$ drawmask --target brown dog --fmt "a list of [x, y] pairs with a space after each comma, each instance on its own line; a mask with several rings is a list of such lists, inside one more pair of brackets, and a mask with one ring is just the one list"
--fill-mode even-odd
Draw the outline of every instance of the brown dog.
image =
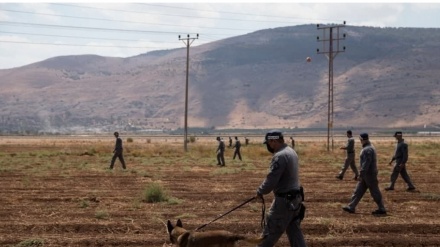
[[177, 225], [173, 226], [169, 219], [167, 222], [167, 228], [169, 235], [171, 243], [175, 244], [179, 247], [234, 247], [237, 242], [241, 240], [249, 243], [258, 244], [262, 242], [263, 238], [250, 238], [242, 235], [236, 234], [226, 231], [221, 230], [201, 232], [189, 231], [183, 228], [182, 222], [179, 218], [176, 224]]

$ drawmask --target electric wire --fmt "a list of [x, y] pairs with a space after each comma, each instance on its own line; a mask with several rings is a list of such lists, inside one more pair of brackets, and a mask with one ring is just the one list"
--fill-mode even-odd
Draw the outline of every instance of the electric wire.
[[[298, 19], [303, 20], [311, 20], [315, 21], [316, 19], [305, 18], [286, 16], [278, 16], [270, 15], [258, 14], [254, 14], [235, 12], [223, 11], [211, 10], [193, 9], [195, 8], [182, 7], [163, 5], [159, 4], [141, 3], [136, 3], [136, 4], [148, 6], [152, 6], [169, 8], [178, 9], [182, 9], [196, 11], [201, 11], [215, 13], [221, 13], [238, 15], [249, 16], [265, 17], [274, 18]], [[336, 20], [330, 19], [317, 19], [319, 20], [334, 21]], [[344, 20], [339, 20], [335, 22], [341, 22]]]
[[[70, 29], [79, 30], [108, 32], [125, 33], [134, 33], [159, 35], [173, 35], [182, 34], [182, 32], [172, 31], [142, 30], [119, 28], [115, 25], [111, 28], [85, 26], [61, 25], [12, 21], [0, 21], [0, 25], [9, 26], [25, 26], [35, 28], [46, 28], [66, 30]], [[104, 21], [117, 23], [140, 24], [163, 26], [185, 28], [192, 28], [235, 31], [243, 31], [252, 32], [256, 29], [247, 29], [220, 27], [195, 26], [171, 24], [144, 22], [101, 18], [59, 14], [55, 14], [0, 8], [0, 11], [24, 14], [29, 15], [38, 15], [51, 16], [63, 18], [71, 18], [83, 20], [100, 21]], [[107, 11], [114, 11], [118, 13], [132, 13], [165, 16], [183, 17], [197, 19], [210, 19], [224, 21], [231, 21], [269, 23], [297, 23], [292, 21], [262, 20], [236, 18], [210, 17], [162, 13], [154, 13], [145, 11], [133, 10], [126, 10], [96, 7], [81, 5], [58, 3], [47, 3], [52, 5], [79, 8], [84, 9], [91, 9]], [[175, 47], [130, 46], [124, 45], [105, 45], [83, 44], [37, 42], [33, 42], [10, 40], [0, 40], [0, 43], [5, 43], [31, 45], [75, 46], [80, 47], [120, 48], [137, 49], [177, 49]], [[161, 41], [153, 41], [122, 39], [82, 36], [74, 36], [68, 35], [35, 33], [17, 32], [15, 28], [14, 32], [0, 31], [0, 33], [24, 35], [40, 36], [79, 39], [89, 39], [113, 41], [130, 42], [171, 43], [177, 46], [177, 42]], [[175, 7], [156, 4], [149, 4], [137, 3], [142, 5], [192, 10], [199, 11], [222, 13], [232, 14], [242, 16], [246, 16], [272, 18], [278, 18], [301, 19], [301, 18], [284, 17], [276, 16], [239, 13], [224, 11], [220, 11], [200, 10], [182, 7]], [[205, 43], [221, 40], [238, 34], [205, 33], [200, 31], [200, 41], [198, 45], [207, 44]]]
[[244, 31], [248, 31], [252, 29], [225, 28], [219, 27], [214, 27], [192, 26], [182, 25], [164, 24], [147, 22], [133, 21], [118, 20], [101, 18], [85, 17], [66, 15], [52, 14], [35, 12], [4, 9], [0, 9], [0, 11], [28, 14], [51, 16], [60, 17], [71, 18], [89, 20], [106, 21], [122, 23], [146, 24], [149, 25], [167, 26], [172, 27], [186, 27], [191, 28], [210, 29], [227, 30]]
[[125, 46], [105, 45], [91, 45], [93, 44], [88, 45], [76, 44], [56, 43], [35, 42], [15, 41], [14, 41], [0, 40], [0, 43], [9, 43], [26, 44], [45, 45], [64, 46], [72, 46], [87, 47], [91, 47], [110, 48], [124, 48], [143, 49], [169, 49], [171, 48], [163, 47], [155, 47], [137, 46], [139, 47], [131, 46]]
[[208, 19], [232, 21], [256, 22], [279, 23], [284, 23], [298, 24], [298, 22], [288, 21], [282, 21], [260, 20], [253, 20], [243, 19], [227, 18], [205, 17], [197, 16], [181, 15], [175, 14], [171, 14], [155, 13], [142, 11], [126, 10], [121, 10], [105, 8], [94, 7], [86, 6], [82, 6], [69, 4], [51, 3], [51, 4], [55, 5], [66, 6], [82, 8], [86, 8], [102, 10], [121, 12], [132, 13], [138, 13], [156, 15], [167, 16], [184, 17], [189, 18]]
[[175, 42], [153, 41], [141, 40], [120, 39], [108, 38], [102, 38], [87, 36], [88, 37], [82, 36], [76, 36], [60, 35], [40, 34], [31, 33], [19, 32], [15, 32], [1, 31], [0, 29], [0, 33], [15, 34], [27, 35], [36, 36], [56, 37], [66, 38], [81, 39], [86, 39], [101, 40], [120, 41], [139, 42], [143, 42], [162, 43], [177, 43]]

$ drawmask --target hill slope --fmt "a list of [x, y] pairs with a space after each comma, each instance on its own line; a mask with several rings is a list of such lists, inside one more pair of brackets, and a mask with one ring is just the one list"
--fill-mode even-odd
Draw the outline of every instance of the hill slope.
[[[57, 57], [22, 67], [0, 71], [0, 123], [3, 131], [70, 131], [87, 128], [104, 131], [117, 128], [139, 126], [143, 129], [148, 128], [175, 129], [183, 126], [184, 110], [186, 63], [186, 48], [152, 52], [129, 58], [110, 58], [91, 55]], [[316, 42], [316, 36], [321, 35], [314, 25], [297, 26], [264, 30], [191, 48], [189, 86], [189, 126], [225, 128], [240, 128], [327, 127], [328, 62], [325, 56], [316, 54], [316, 49], [323, 44]], [[372, 127], [401, 127], [440, 124], [440, 71], [438, 67], [440, 63], [440, 29], [390, 28], [381, 28], [348, 26], [344, 28], [347, 38], [343, 43], [347, 48], [346, 52], [338, 54], [334, 62], [334, 95], [335, 127], [367, 126]], [[313, 57], [311, 63], [304, 62], [307, 56]]]

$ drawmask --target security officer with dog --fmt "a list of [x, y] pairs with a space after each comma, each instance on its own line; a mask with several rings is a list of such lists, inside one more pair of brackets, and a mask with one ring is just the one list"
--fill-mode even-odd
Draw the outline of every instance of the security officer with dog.
[[284, 142], [284, 138], [282, 132], [275, 130], [266, 133], [264, 141], [269, 152], [273, 154], [268, 175], [257, 190], [257, 199], [263, 200], [263, 195], [268, 194], [273, 191], [275, 196], [266, 219], [267, 223], [264, 227], [263, 232], [264, 241], [258, 247], [273, 247], [285, 231], [287, 235], [291, 246], [299, 247], [306, 246], [303, 234], [300, 227], [300, 223], [304, 217], [305, 210], [305, 206], [303, 205], [304, 195], [299, 178], [299, 167], [298, 156], [296, 152]]

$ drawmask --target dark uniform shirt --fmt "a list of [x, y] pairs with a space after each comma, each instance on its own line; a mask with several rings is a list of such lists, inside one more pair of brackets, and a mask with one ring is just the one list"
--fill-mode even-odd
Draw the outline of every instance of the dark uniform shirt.
[[115, 152], [119, 152], [123, 150], [122, 144], [122, 140], [119, 136], [118, 138], [116, 138], [115, 148], [114, 150]]
[[225, 145], [223, 140], [221, 140], [220, 139], [219, 144], [217, 151], [224, 152], [225, 148]]
[[238, 140], [237, 139], [233, 148], [236, 148], [238, 151], [240, 149], [241, 145], [240, 141]]
[[396, 160], [396, 165], [405, 164], [407, 164], [406, 163], [408, 159], [408, 145], [404, 142], [403, 138], [401, 141], [397, 143], [394, 156], [393, 155], [392, 161]]
[[355, 152], [355, 148], [354, 150], [355, 145], [355, 141], [353, 137], [349, 137], [351, 138], [348, 138], [347, 143], [345, 147], [347, 154], [350, 154]]

